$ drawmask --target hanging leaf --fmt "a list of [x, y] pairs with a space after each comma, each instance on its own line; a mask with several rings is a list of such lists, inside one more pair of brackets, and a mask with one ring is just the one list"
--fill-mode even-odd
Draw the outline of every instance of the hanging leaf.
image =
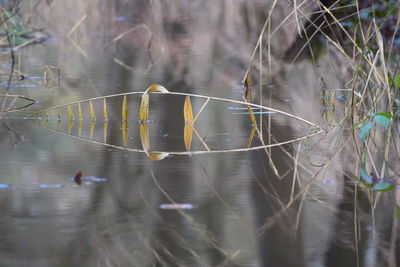
[[373, 189], [380, 192], [385, 192], [393, 190], [395, 187], [395, 186], [386, 181], [382, 181], [384, 180], [381, 181], [374, 186]]
[[74, 115], [72, 109], [70, 105], [68, 105], [68, 116], [70, 121], [73, 121], [74, 119]]
[[108, 121], [107, 107], [106, 98], [104, 98], [103, 103], [103, 115], [104, 121]]
[[245, 98], [248, 102], [252, 102], [252, 91], [253, 83], [252, 76], [252, 72], [251, 70], [252, 66], [251, 66], [246, 76], [244, 81], [245, 93]]
[[108, 123], [106, 120], [103, 125], [103, 140], [104, 144], [107, 144], [107, 135], [108, 127]]
[[122, 123], [122, 129], [121, 127], [122, 132], [123, 146], [126, 147], [127, 147], [128, 135], [128, 124], [126, 120], [125, 119]]
[[191, 101], [189, 96], [186, 96], [184, 104], [184, 119], [186, 124], [189, 123], [193, 123], [194, 119], [193, 114]]
[[122, 107], [122, 121], [127, 121], [128, 117], [127, 99], [127, 98], [126, 94], [123, 98]]
[[373, 128], [373, 123], [371, 122], [369, 122], [363, 126], [360, 131], [359, 136], [364, 142], [365, 140], [369, 134], [371, 129]]
[[78, 130], [78, 137], [81, 137], [82, 130], [82, 126], [83, 124], [82, 120], [79, 121]]
[[375, 123], [379, 124], [380, 125], [386, 129], [389, 127], [390, 119], [387, 117], [383, 115], [375, 115], [374, 118]]
[[70, 120], [68, 124], [68, 129], [67, 130], [70, 135], [71, 133], [74, 122], [74, 120]]
[[139, 117], [141, 122], [143, 123], [148, 121], [149, 113], [149, 97], [148, 93], [144, 93], [142, 96], [142, 98], [140, 108], [140, 112]]
[[255, 133], [256, 129], [256, 127], [254, 124], [253, 126], [249, 136], [247, 143], [247, 147], [250, 147], [252, 143]]
[[93, 139], [94, 131], [96, 123], [93, 121], [92, 121], [90, 125], [90, 132], [89, 139], [91, 140]]
[[372, 184], [373, 180], [372, 179], [369, 175], [365, 168], [366, 167], [364, 167], [360, 169], [360, 175], [361, 179], [369, 184]]
[[149, 143], [149, 133], [148, 129], [149, 125], [147, 124], [140, 124], [140, 136], [143, 150], [147, 153], [147, 152], [149, 149], [150, 144]]
[[140, 124], [140, 135], [141, 139], [142, 147], [146, 154], [151, 160], [156, 161], [162, 160], [168, 156], [169, 154], [170, 153], [164, 152], [153, 152], [149, 151], [150, 146], [149, 135], [149, 125], [147, 124]]
[[247, 108], [247, 109], [249, 113], [250, 118], [252, 123], [252, 126], [256, 126], [257, 125], [255, 117], [251, 108], [250, 107], [249, 105]]
[[81, 103], [78, 103], [78, 115], [79, 121], [82, 121], [83, 120], [83, 116], [81, 107]]
[[193, 125], [191, 124], [185, 124], [184, 129], [184, 140], [186, 151], [190, 151], [192, 141], [193, 131]]
[[90, 116], [92, 121], [95, 121], [96, 120], [96, 116], [94, 110], [92, 101], [89, 101]]

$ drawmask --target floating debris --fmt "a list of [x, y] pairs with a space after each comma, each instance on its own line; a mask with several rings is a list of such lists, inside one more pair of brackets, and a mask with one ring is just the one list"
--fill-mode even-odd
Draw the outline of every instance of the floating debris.
[[188, 203], [163, 203], [165, 204], [160, 204], [159, 208], [161, 209], [168, 210], [188, 210], [196, 208], [197, 207], [193, 205]]
[[0, 184], [0, 189], [17, 188], [15, 186], [7, 184]]
[[83, 172], [78, 172], [73, 179], [74, 179], [74, 182], [79, 185], [81, 185], [82, 181], [81, 179], [82, 173]]
[[40, 188], [60, 188], [63, 186], [60, 184], [38, 184], [36, 185]]

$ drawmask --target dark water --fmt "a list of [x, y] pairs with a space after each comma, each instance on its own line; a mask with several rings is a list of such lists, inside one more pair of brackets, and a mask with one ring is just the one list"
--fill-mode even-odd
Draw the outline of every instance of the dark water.
[[[13, 80], [9, 93], [29, 97], [40, 102], [24, 110], [3, 116], [0, 122], [0, 214], [0, 266], [389, 266], [395, 266], [398, 249], [398, 223], [393, 214], [396, 193], [382, 193], [376, 203], [371, 204], [365, 192], [346, 174], [355, 168], [356, 155], [352, 143], [337, 151], [352, 135], [347, 127], [338, 127], [342, 114], [338, 111], [346, 102], [346, 92], [335, 94], [336, 110], [321, 109], [320, 73], [331, 90], [342, 86], [338, 73], [341, 69], [327, 58], [322, 59], [317, 69], [307, 60], [292, 65], [279, 59], [285, 47], [290, 47], [289, 38], [279, 33], [272, 45], [273, 63], [270, 69], [264, 61], [263, 94], [254, 88], [254, 102], [279, 109], [319, 125], [328, 132], [280, 146], [246, 151], [252, 147], [295, 139], [316, 129], [294, 118], [277, 113], [256, 115], [260, 129], [249, 146], [252, 124], [244, 105], [212, 100], [194, 125], [200, 136], [193, 134], [190, 152], [207, 151], [202, 154], [186, 153], [183, 114], [184, 96], [151, 94], [149, 133], [150, 150], [172, 152], [163, 160], [152, 162], [143, 150], [139, 119], [140, 94], [128, 97], [129, 119], [125, 128], [120, 120], [122, 96], [109, 101], [109, 122], [98, 119], [93, 125], [88, 118], [70, 123], [64, 108], [61, 123], [54, 118], [38, 120], [33, 113], [49, 107], [94, 97], [144, 90], [156, 82], [175, 92], [191, 93], [243, 101], [242, 80], [264, 18], [265, 3], [256, 0], [252, 6], [244, 1], [199, 2], [181, 1], [86, 1], [39, 1], [35, 3], [23, 2], [20, 13], [22, 20], [31, 28], [44, 28], [49, 40], [17, 49], [17, 73], [23, 73], [25, 80]], [[205, 99], [191, 98], [195, 114]], [[73, 177], [82, 171], [82, 185], [75, 184]], [[277, 21], [286, 8], [283, 3], [276, 11]], [[4, 55], [4, 73], [10, 69], [8, 58]], [[100, 103], [94, 102], [97, 117], [101, 117]], [[230, 149], [234, 152], [214, 153]]]

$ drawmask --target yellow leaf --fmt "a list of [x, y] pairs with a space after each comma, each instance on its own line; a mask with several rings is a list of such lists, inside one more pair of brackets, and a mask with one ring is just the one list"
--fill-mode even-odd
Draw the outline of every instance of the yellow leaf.
[[147, 153], [147, 152], [149, 149], [150, 144], [149, 143], [149, 139], [148, 124], [140, 124], [140, 136], [143, 150]]
[[122, 122], [122, 132], [123, 144], [126, 148], [127, 145], [128, 137], [128, 125], [126, 120]]
[[150, 91], [155, 92], [165, 93], [169, 93], [169, 91], [164, 87], [158, 84], [155, 84], [151, 85], [151, 86], [147, 88], [146, 92]]
[[93, 136], [96, 123], [93, 121], [92, 121], [90, 125], [90, 136], [89, 134], [90, 137], [88, 138], [93, 139]]
[[245, 91], [245, 97], [248, 102], [252, 102], [252, 90], [253, 84], [251, 68], [246, 76], [244, 83]]
[[68, 130], [67, 130], [70, 135], [71, 133], [74, 121], [72, 120], [70, 120], [68, 124]]
[[104, 121], [108, 121], [107, 106], [106, 102], [106, 98], [104, 98], [103, 105], [103, 115]]
[[73, 121], [74, 119], [74, 115], [72, 109], [70, 105], [68, 105], [68, 116], [70, 121]]
[[192, 141], [193, 131], [193, 125], [189, 124], [185, 124], [184, 129], [184, 140], [186, 151], [190, 151]]
[[256, 129], [256, 127], [254, 124], [253, 126], [249, 136], [247, 144], [247, 147], [250, 147], [252, 143], [255, 133]]
[[185, 123], [193, 123], [194, 119], [193, 116], [192, 105], [189, 96], [186, 96], [184, 104], [184, 117]]
[[253, 113], [251, 108], [249, 107], [251, 106], [247, 106], [247, 110], [248, 110], [251, 121], [253, 126], [257, 125], [256, 124], [256, 120]]
[[151, 160], [155, 161], [159, 161], [164, 159], [170, 154], [166, 152], [148, 152], [147, 155]]
[[90, 116], [92, 120], [93, 121], [97, 120], [96, 119], [96, 116], [94, 110], [92, 101], [89, 101], [90, 115]]
[[127, 99], [126, 94], [123, 99], [122, 106], [122, 121], [127, 121], [128, 117], [127, 103]]
[[81, 107], [81, 103], [78, 103], [78, 113], [79, 121], [82, 121], [83, 119], [82, 111]]
[[149, 96], [147, 92], [143, 93], [140, 108], [140, 112], [139, 117], [141, 122], [146, 122], [148, 121], [149, 113]]
[[82, 127], [82, 120], [79, 121], [78, 130], [78, 137], [81, 137]]
[[108, 123], [109, 122], [105, 121], [103, 127], [103, 137], [104, 135], [103, 140], [104, 144], [108, 143], [107, 142], [107, 135]]

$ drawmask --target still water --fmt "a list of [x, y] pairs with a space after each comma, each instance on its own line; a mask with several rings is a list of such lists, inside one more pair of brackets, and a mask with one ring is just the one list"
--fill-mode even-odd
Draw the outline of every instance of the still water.
[[[346, 91], [333, 95], [336, 109], [321, 106], [320, 73], [330, 89], [341, 88], [338, 73], [346, 71], [327, 58], [322, 58], [316, 70], [311, 61], [303, 60], [293, 65], [280, 59], [292, 40], [284, 34], [294, 27], [289, 21], [272, 43], [272, 64], [268, 67], [259, 62], [255, 69], [265, 66], [267, 70], [256, 80], [263, 80], [262, 91], [254, 89], [253, 102], [278, 109], [321, 126], [324, 131], [305, 139], [301, 138], [320, 129], [285, 114], [253, 110], [259, 127], [255, 131], [246, 105], [212, 100], [200, 114], [188, 150], [183, 111], [185, 96], [151, 94], [147, 141], [151, 150], [168, 153], [164, 159], [156, 161], [149, 158], [138, 120], [141, 94], [127, 96], [129, 117], [125, 125], [121, 120], [122, 95], [108, 100], [108, 121], [102, 119], [102, 102], [93, 101], [97, 121], [91, 123], [87, 106], [83, 107], [84, 119], [70, 121], [66, 107], [61, 108], [61, 121], [52, 113], [48, 119], [35, 113], [48, 108], [90, 98], [145, 90], [152, 84], [161, 84], [170, 91], [244, 101], [243, 79], [250, 56], [265, 18], [256, 8], [266, 9], [264, 1], [254, 1], [254, 6], [242, 1], [222, 1], [218, 4], [210, 1], [94, 1], [54, 1], [22, 2], [19, 16], [28, 28], [41, 30], [44, 39], [16, 50], [16, 73], [25, 78], [12, 80], [8, 93], [27, 97], [38, 101], [26, 109], [1, 116], [0, 124], [0, 209], [1, 217], [0, 266], [323, 266], [387, 266], [398, 258], [398, 223], [393, 214], [395, 193], [382, 194], [372, 210], [367, 194], [346, 174], [354, 168], [355, 157], [349, 128], [337, 127], [342, 115], [339, 111], [347, 100]], [[191, 96], [194, 114], [198, 113], [205, 100]], [[9, 50], [4, 49], [2, 72], [9, 73]], [[287, 4], [279, 4], [274, 21], [279, 22]], [[249, 148], [293, 140], [298, 140], [273, 147], [254, 149]], [[80, 186], [73, 178], [78, 172], [82, 172]], [[19, 99], [15, 107], [24, 106], [23, 99]], [[5, 76], [3, 86], [5, 92], [8, 78]], [[72, 111], [78, 113], [76, 104]]]

